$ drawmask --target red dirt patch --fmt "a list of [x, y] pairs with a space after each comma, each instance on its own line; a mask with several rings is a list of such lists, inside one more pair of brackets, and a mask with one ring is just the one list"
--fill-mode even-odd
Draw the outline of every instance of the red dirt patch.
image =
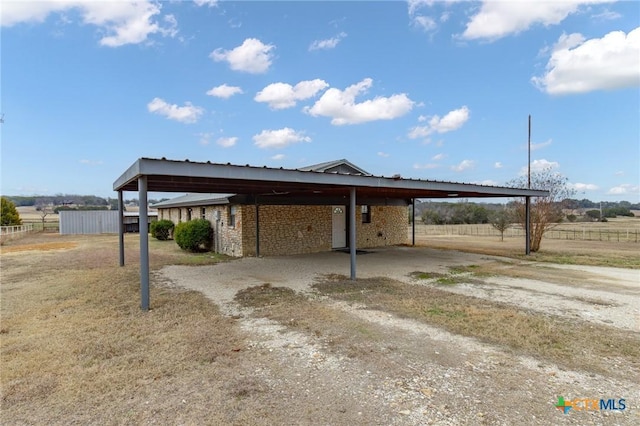
[[44, 243], [21, 245], [4, 247], [0, 250], [0, 254], [11, 253], [26, 251], [46, 251], [55, 250], [72, 249], [77, 247], [78, 243], [73, 241], [68, 242], [58, 242]]

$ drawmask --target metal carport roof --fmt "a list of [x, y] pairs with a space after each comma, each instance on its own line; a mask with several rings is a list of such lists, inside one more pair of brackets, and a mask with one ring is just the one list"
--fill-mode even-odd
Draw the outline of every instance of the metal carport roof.
[[[338, 196], [348, 200], [351, 220], [355, 223], [357, 199], [399, 199], [412, 200], [418, 198], [475, 198], [498, 197], [534, 197], [547, 196], [549, 191], [520, 188], [516, 188], [404, 178], [398, 175], [392, 177], [330, 173], [306, 170], [235, 165], [206, 162], [178, 161], [165, 159], [139, 158], [113, 183], [113, 190], [118, 191], [121, 219], [123, 212], [123, 191], [138, 191], [140, 206], [147, 205], [147, 192], [217, 193], [249, 194], [266, 203], [269, 197], [312, 197], [319, 202], [326, 198], [327, 204], [333, 204]], [[149, 306], [148, 288], [149, 280], [148, 235], [140, 233], [140, 252], [142, 308], [146, 310]], [[355, 227], [351, 227], [351, 278], [355, 280]], [[124, 239], [121, 225], [120, 238], [120, 264], [124, 266]], [[140, 209], [140, 223], [146, 222], [146, 209]]]

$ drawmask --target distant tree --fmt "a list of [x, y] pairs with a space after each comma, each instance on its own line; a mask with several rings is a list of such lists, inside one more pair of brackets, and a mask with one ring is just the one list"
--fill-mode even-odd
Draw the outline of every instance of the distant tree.
[[[564, 216], [563, 209], [563, 200], [571, 198], [575, 192], [568, 184], [568, 179], [562, 175], [553, 171], [550, 167], [545, 169], [531, 174], [531, 185], [532, 189], [539, 189], [549, 191], [549, 196], [545, 197], [531, 197], [530, 224], [530, 248], [532, 252], [537, 252], [540, 248], [542, 239], [546, 231], [554, 227], [563, 220]], [[517, 221], [524, 228], [526, 228], [526, 216], [524, 199], [518, 199], [515, 203], [515, 216]], [[527, 176], [522, 176], [509, 182], [507, 186], [522, 188], [527, 188]]]
[[422, 214], [422, 219], [423, 223], [427, 224], [431, 224], [440, 225], [445, 224], [445, 220], [437, 211], [431, 210], [425, 210]]
[[504, 241], [504, 232], [512, 225], [513, 217], [513, 212], [506, 208], [501, 210], [497, 211], [491, 213], [489, 217], [489, 222], [493, 228], [500, 232], [501, 237], [501, 241]]
[[577, 218], [578, 217], [574, 214], [568, 214], [566, 217], [569, 222], [572, 222], [570, 223], [576, 222]]
[[634, 215], [630, 210], [629, 208], [621, 205], [617, 205], [619, 206], [609, 207], [603, 210], [603, 216], [609, 218], [614, 218], [618, 216], [624, 216], [633, 217]]
[[579, 208], [580, 208], [580, 201], [576, 199], [567, 199], [565, 200], [564, 201], [565, 207], [566, 209], [575, 210]]
[[22, 224], [19, 214], [14, 203], [6, 198], [1, 196], [0, 202], [1, 206], [0, 207], [1, 213], [0, 226], [14, 226]]
[[46, 217], [51, 214], [54, 214], [54, 210], [52, 205], [46, 202], [46, 200], [40, 200], [36, 202], [36, 211], [38, 211], [42, 222], [42, 231], [44, 232], [45, 231], [45, 227]]
[[600, 211], [596, 209], [592, 209], [585, 212], [586, 217], [590, 219], [588, 220], [594, 221], [598, 221], [600, 218]]

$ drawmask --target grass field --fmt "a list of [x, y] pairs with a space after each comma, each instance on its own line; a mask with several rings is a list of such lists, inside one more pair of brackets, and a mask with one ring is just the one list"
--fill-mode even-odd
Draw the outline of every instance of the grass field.
[[[258, 337], [241, 326], [238, 318], [222, 315], [215, 304], [200, 293], [166, 285], [154, 277], [152, 310], [146, 313], [139, 310], [138, 235], [126, 235], [126, 267], [119, 267], [116, 235], [86, 236], [35, 233], [0, 247], [2, 265], [0, 347], [3, 424], [143, 424], [161, 422], [176, 424], [272, 424], [321, 423], [358, 423], [360, 402], [379, 403], [371, 395], [356, 393], [354, 410], [337, 409], [330, 417], [321, 417], [336, 398], [320, 389], [311, 389], [311, 398], [300, 401], [310, 387], [304, 382], [316, 372], [312, 366], [307, 370], [276, 369], [277, 360], [271, 350], [250, 350]], [[405, 374], [407, 367], [402, 357], [421, 352], [415, 348], [402, 352], [389, 336], [370, 323], [332, 307], [326, 300], [345, 301], [414, 321], [440, 327], [458, 335], [467, 336], [543, 361], [620, 380], [637, 370], [640, 357], [637, 333], [567, 321], [547, 315], [535, 314], [499, 303], [450, 293], [438, 288], [417, 286], [386, 279], [365, 279], [355, 283], [338, 276], [329, 276], [314, 287], [315, 297], [268, 285], [251, 288], [237, 295], [238, 304], [255, 310], [253, 316], [279, 323], [284, 328], [323, 340], [334, 357], [360, 363], [369, 371], [381, 371], [384, 375]], [[165, 265], [207, 265], [230, 260], [209, 253], [191, 254], [179, 250], [175, 243], [150, 240], [152, 277]], [[588, 258], [611, 258], [612, 263], [620, 262], [620, 252], [595, 250]], [[271, 371], [271, 383], [259, 380], [256, 372]], [[293, 385], [297, 400], [280, 396]], [[392, 348], [391, 357], [379, 348]], [[319, 370], [320, 378], [331, 373]], [[400, 374], [389, 371], [397, 365]], [[448, 280], [437, 284], [446, 288]]]
[[[640, 217], [629, 218], [624, 217], [610, 219], [606, 222], [566, 222], [558, 224], [545, 233], [545, 239], [620, 242], [640, 242]], [[489, 224], [459, 225], [428, 225], [416, 223], [416, 236], [432, 236], [451, 235], [487, 237], [500, 237], [500, 233]], [[504, 232], [504, 238], [519, 238], [524, 237], [524, 231], [519, 225], [514, 225]]]

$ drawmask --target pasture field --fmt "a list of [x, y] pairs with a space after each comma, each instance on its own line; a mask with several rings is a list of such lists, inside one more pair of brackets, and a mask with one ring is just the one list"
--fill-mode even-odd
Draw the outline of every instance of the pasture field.
[[[502, 242], [492, 237], [448, 237], [450, 241], [479, 240], [480, 254], [463, 253], [440, 241], [445, 249], [394, 247], [358, 256], [361, 277], [355, 283], [344, 278], [349, 258], [340, 252], [266, 258], [229, 259], [209, 253], [190, 254], [179, 250], [175, 242], [150, 239], [151, 281], [151, 311], [139, 310], [138, 234], [125, 234], [126, 266], [118, 267], [117, 235], [82, 236], [34, 233], [0, 247], [0, 379], [2, 418], [5, 424], [198, 424], [261, 425], [284, 424], [532, 424], [638, 424], [640, 417], [640, 286], [633, 280], [635, 270], [601, 267], [561, 268], [558, 260], [564, 246], [542, 245], [546, 263], [503, 257], [491, 257], [487, 253], [507, 254], [523, 241]], [[635, 266], [636, 243], [589, 242], [591, 251], [576, 246], [570, 261]], [[626, 398], [628, 408], [623, 412], [575, 412], [568, 416], [554, 408], [559, 394], [566, 398], [593, 397]]]
[[44, 231], [47, 232], [59, 232], [59, 215], [57, 214], [51, 213], [46, 216], [44, 222], [44, 229], [43, 226], [43, 222], [41, 214], [32, 206], [19, 206], [17, 209], [23, 224], [33, 224], [35, 231], [40, 232]]
[[[640, 217], [629, 218], [625, 217], [611, 218], [606, 222], [565, 222], [558, 224], [544, 234], [546, 239], [589, 241], [624, 242], [640, 243]], [[489, 224], [449, 225], [428, 225], [416, 222], [416, 236], [434, 236], [449, 235], [491, 237], [499, 237], [500, 233]], [[518, 225], [513, 225], [503, 233], [505, 238], [517, 238], [524, 237], [524, 230]]]

